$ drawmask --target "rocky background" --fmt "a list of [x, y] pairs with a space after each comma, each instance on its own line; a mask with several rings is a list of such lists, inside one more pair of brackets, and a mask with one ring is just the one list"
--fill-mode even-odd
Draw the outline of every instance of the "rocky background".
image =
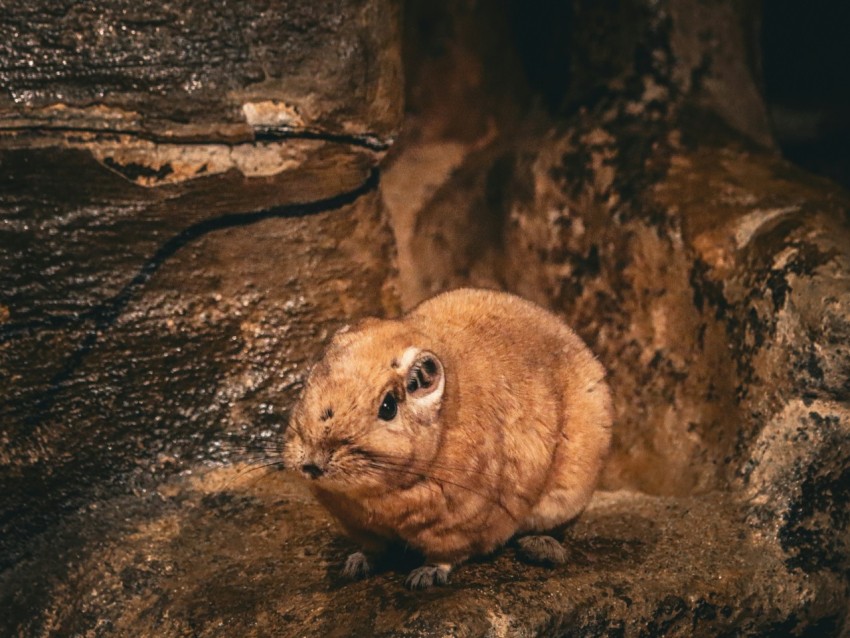
[[[485, 2], [252, 0], [238, 3], [33, 1], [0, 6], [0, 428], [0, 636], [312, 636], [345, 635], [473, 636], [841, 635], [850, 630], [850, 195], [838, 185], [791, 164], [782, 154], [842, 181], [842, 138], [841, 94], [816, 122], [832, 133], [828, 153], [802, 143], [812, 103], [782, 93], [776, 61], [776, 9], [748, 0]], [[567, 534], [573, 561], [554, 571], [520, 565], [510, 549], [458, 569], [447, 587], [419, 594], [403, 589], [403, 566], [360, 583], [344, 583], [337, 572], [350, 546], [299, 484], [274, 465], [288, 412], [308, 364], [339, 325], [362, 315], [394, 315], [439, 290], [469, 284], [510, 289], [558, 311], [588, 341], [608, 368], [616, 402], [615, 447], [598, 496]]]

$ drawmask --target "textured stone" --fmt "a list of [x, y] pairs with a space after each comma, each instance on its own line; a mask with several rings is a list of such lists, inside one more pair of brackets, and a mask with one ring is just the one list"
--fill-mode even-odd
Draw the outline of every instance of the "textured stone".
[[[286, 179], [254, 186], [239, 178], [209, 179], [194, 192], [139, 189], [77, 151], [42, 156], [33, 152], [5, 154], [9, 166], [4, 204], [3, 302], [8, 311], [1, 329], [0, 367], [4, 377], [3, 428], [3, 564], [14, 562], [34, 534], [82, 501], [129, 482], [140, 485], [204, 459], [224, 459], [262, 448], [262, 441], [280, 434], [306, 366], [334, 328], [356, 315], [381, 313], [394, 308], [390, 274], [392, 241], [367, 167], [352, 168], [346, 185], [338, 165], [331, 181], [317, 173], [286, 173]], [[52, 178], [60, 189], [31, 189], [33, 183], [49, 183]], [[62, 175], [73, 165], [74, 178]]]
[[145, 1], [111, 0], [93, 5], [66, 0], [38, 0], [26, 3], [4, 2], [0, 22], [0, 80], [6, 90], [0, 98], [0, 127], [16, 132], [108, 130], [162, 139], [238, 142], [251, 140], [258, 134], [304, 134], [312, 131], [369, 139], [383, 145], [396, 129], [401, 111], [398, 59], [398, 6], [390, 1], [357, 2], [334, 0], [319, 3], [258, 0], [234, 3], [200, 4], [194, 0]]
[[188, 0], [160, 3], [143, 3], [112, 0], [93, 7], [73, 2], [11, 3], [0, 15], [0, 79], [6, 90], [0, 97], [0, 143], [5, 148], [50, 148], [58, 145], [87, 150], [104, 165], [143, 186], [158, 186], [236, 170], [246, 177], [268, 177], [325, 162], [329, 155], [350, 154], [372, 163], [389, 147], [401, 119], [401, 100], [398, 5], [392, 0], [357, 2], [339, 0], [323, 3], [253, 1], [211, 6]]
[[[108, 587], [95, 566], [117, 565], [103, 553], [134, 524], [150, 530], [160, 524], [158, 499], [148, 497], [177, 476], [189, 476], [210, 464], [267, 457], [266, 447], [281, 434], [306, 368], [332, 332], [353, 317], [396, 310], [394, 242], [378, 192], [377, 164], [400, 123], [398, 13], [392, 2], [335, 2], [320, 9], [303, 3], [242, 3], [212, 7], [189, 2], [144, 5], [102, 2], [95, 11], [78, 3], [5, 4], [0, 16], [0, 76], [6, 90], [0, 100], [0, 532], [0, 635], [62, 634], [65, 627], [84, 627], [97, 633], [128, 633], [103, 624], [110, 612], [79, 598], [72, 584], [78, 576], [91, 584], [90, 592]], [[142, 592], [146, 567], [125, 563], [121, 585]], [[60, 601], [66, 591], [73, 597], [48, 613], [49, 600]], [[172, 486], [171, 497], [189, 504]], [[83, 555], [100, 558], [84, 566]]]
[[[552, 103], [553, 114], [533, 112], [463, 156], [448, 174], [435, 165], [430, 191], [400, 212], [418, 235], [401, 253], [409, 250], [413, 290], [421, 297], [443, 288], [474, 283], [507, 288], [558, 310], [594, 348], [609, 370], [617, 416], [612, 457], [603, 484], [696, 503], [721, 501], [744, 512], [744, 531], [781, 560], [782, 580], [800, 595], [777, 603], [773, 629], [741, 629], [741, 633], [808, 631], [834, 635], [846, 630], [848, 517], [850, 406], [850, 278], [850, 199], [845, 192], [782, 161], [773, 149], [755, 82], [757, 59], [750, 52], [753, 4], [742, 2], [624, 2], [615, 13], [604, 4], [576, 1], [563, 11], [571, 17], [570, 76], [562, 94], [575, 101]], [[757, 617], [778, 585], [746, 559], [741, 564], [760, 594], [737, 594], [719, 606]], [[416, 141], [393, 157], [391, 172], [421, 155]], [[448, 130], [443, 112], [434, 111], [424, 130]], [[456, 141], [451, 134], [421, 143], [422, 150]], [[613, 629], [604, 625], [575, 633], [597, 635]], [[703, 586], [695, 583], [686, 590], [694, 596]]]
[[[114, 500], [70, 515], [59, 555], [38, 543], [32, 556], [4, 575], [7, 592], [14, 581], [18, 594], [3, 600], [7, 614], [2, 620], [25, 635], [72, 634], [155, 636], [373, 635], [377, 636], [652, 635], [789, 634], [802, 626], [826, 636], [840, 626], [841, 581], [823, 573], [805, 580], [788, 578], [782, 555], [767, 541], [751, 536], [742, 511], [718, 495], [700, 498], [653, 497], [632, 492], [600, 493], [566, 537], [572, 556], [568, 564], [553, 568], [523, 566], [510, 549], [453, 571], [448, 585], [426, 593], [405, 590], [406, 564], [353, 584], [340, 575], [347, 553], [353, 549], [303, 487], [279, 473], [259, 474], [250, 466], [232, 465], [185, 475], [138, 494]], [[40, 581], [46, 579], [52, 589], [45, 598]], [[34, 618], [27, 615], [34, 608], [44, 611]]]
[[[215, 8], [208, 22], [212, 39], [233, 16], [233, 56], [228, 43], [185, 48], [181, 24], [141, 23], [142, 43], [161, 43], [150, 70], [118, 64], [132, 44], [102, 33], [112, 75], [85, 79], [86, 48], [69, 57], [69, 73], [35, 81], [58, 57], [27, 16], [49, 15], [46, 3], [4, 13], [3, 24], [27, 35], [25, 46], [4, 50], [6, 80], [22, 99], [0, 102], [8, 133], [0, 139], [0, 376], [5, 400], [0, 406], [0, 634], [123, 636], [341, 635], [464, 636], [842, 635], [848, 631], [850, 488], [850, 238], [847, 194], [788, 165], [773, 151], [756, 85], [752, 1], [603, 3], [576, 0], [539, 7], [518, 3], [409, 3], [406, 16], [409, 119], [378, 191], [376, 165], [397, 124], [398, 102], [377, 97], [399, 93], [392, 5], [366, 3], [318, 13], [303, 3]], [[510, 548], [457, 568], [444, 588], [413, 593], [403, 587], [414, 557], [394, 556], [389, 570], [352, 584], [339, 576], [351, 546], [297, 481], [278, 472], [280, 434], [306, 365], [333, 329], [354, 316], [395, 312], [394, 247], [382, 199], [399, 237], [404, 304], [446, 287], [471, 283], [510, 288], [557, 310], [581, 332], [608, 367], [617, 402], [616, 446], [601, 491], [566, 535], [569, 560], [554, 569], [524, 565]], [[299, 60], [286, 43], [313, 42], [316, 66], [290, 65], [292, 84], [251, 80], [254, 62]], [[95, 16], [78, 6], [60, 5], [51, 19], [95, 35]], [[118, 1], [103, 11], [103, 25], [127, 25]], [[202, 103], [180, 81], [196, 72], [204, 77]], [[305, 30], [279, 34], [263, 26], [284, 20]], [[32, 72], [13, 71], [28, 59], [49, 61]], [[261, 31], [268, 47], [239, 48]], [[339, 55], [355, 39], [353, 68]], [[203, 43], [204, 16], [193, 15], [198, 39]], [[106, 87], [102, 106], [85, 92]]]

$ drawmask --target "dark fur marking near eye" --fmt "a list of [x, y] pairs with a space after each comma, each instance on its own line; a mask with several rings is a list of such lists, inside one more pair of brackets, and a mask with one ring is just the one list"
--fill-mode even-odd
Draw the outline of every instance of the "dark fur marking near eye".
[[393, 369], [397, 369], [398, 368], [400, 364], [398, 360], [397, 359], [393, 359], [391, 362], [391, 366]]
[[326, 407], [323, 411], [320, 416], [320, 420], [322, 421], [326, 421], [330, 419], [334, 416], [334, 412], [332, 408], [330, 407]]

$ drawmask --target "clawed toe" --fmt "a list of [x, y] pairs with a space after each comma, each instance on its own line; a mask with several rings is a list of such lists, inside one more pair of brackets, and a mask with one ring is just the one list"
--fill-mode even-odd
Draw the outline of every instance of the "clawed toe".
[[406, 586], [411, 590], [426, 589], [436, 585], [443, 585], [447, 583], [450, 570], [444, 566], [432, 565], [425, 565], [410, 572], [405, 582]]
[[342, 575], [346, 578], [353, 580], [358, 580], [369, 576], [372, 572], [372, 568], [366, 555], [362, 552], [357, 551], [349, 555], [342, 570]]
[[559, 565], [565, 563], [568, 557], [568, 552], [561, 543], [551, 536], [541, 535], [523, 536], [517, 540], [518, 552], [520, 557], [524, 560], [531, 563], [541, 565]]

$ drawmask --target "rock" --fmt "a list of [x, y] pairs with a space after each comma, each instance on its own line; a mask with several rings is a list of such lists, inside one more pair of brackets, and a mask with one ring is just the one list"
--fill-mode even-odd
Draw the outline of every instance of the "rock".
[[[193, 634], [206, 636], [325, 635], [423, 636], [446, 635], [716, 635], [728, 632], [765, 635], [787, 632], [810, 621], [825, 634], [836, 629], [843, 620], [835, 614], [844, 589], [838, 576], [788, 580], [783, 558], [769, 541], [752, 537], [743, 512], [718, 494], [699, 498], [656, 497], [632, 492], [600, 493], [566, 537], [573, 558], [557, 568], [529, 567], [517, 560], [512, 549], [458, 568], [447, 585], [425, 593], [404, 589], [405, 569], [391, 570], [352, 584], [340, 575], [346, 556], [354, 547], [344, 540], [303, 486], [279, 473], [257, 474], [252, 466], [229, 465], [170, 480], [145, 493], [112, 500], [94, 510], [82, 510], [69, 517], [66, 528], [77, 538], [58, 552], [36, 543], [29, 559], [7, 574], [6, 588], [13, 582], [20, 589], [7, 607], [13, 619], [25, 618], [27, 610], [43, 609], [43, 616], [16, 625], [27, 636], [41, 633], [152, 636]], [[797, 608], [800, 614], [789, 625], [788, 608]], [[40, 582], [46, 578], [51, 588], [45, 599]]]
[[[348, 185], [310, 179], [316, 174], [291, 174], [257, 188], [239, 178], [211, 179], [195, 192], [144, 192], [77, 151], [53, 152], [50, 158], [33, 153], [6, 173], [7, 183], [59, 185], [7, 196], [3, 212], [7, 221], [3, 271], [8, 317], [2, 326], [3, 347], [0, 358], [4, 379], [3, 511], [3, 565], [16, 561], [33, 535], [89, 499], [103, 497], [102, 491], [141, 489], [165, 475], [203, 462], [262, 454], [265, 442], [281, 434], [308, 364], [335, 328], [357, 315], [382, 313], [393, 308], [392, 239], [368, 171], [352, 174]], [[62, 173], [73, 165], [74, 178]]]
[[[408, 122], [385, 167], [379, 164], [400, 123], [398, 6], [388, 2], [223, 6], [193, 14], [189, 0], [139, 10], [116, 0], [95, 14], [79, 6], [37, 2], [0, 17], [7, 35], [0, 72], [11, 93], [0, 100], [0, 242], [0, 372], [5, 400], [0, 408], [0, 635], [230, 636], [841, 635], [848, 630], [850, 441], [850, 237], [847, 193], [784, 162], [774, 150], [754, 76], [759, 65], [752, 54], [755, 2], [624, 2], [616, 10], [585, 0], [550, 6], [410, 2], [405, 8]], [[421, 593], [404, 589], [411, 557], [395, 556], [387, 570], [352, 584], [339, 574], [353, 547], [295, 479], [279, 471], [281, 431], [308, 364], [338, 325], [365, 314], [391, 314], [438, 289], [470, 283], [508, 288], [555, 309], [579, 330], [608, 368], [616, 399], [615, 448], [599, 494], [566, 534], [568, 561], [552, 568], [523, 565], [512, 547], [459, 567], [444, 586]], [[399, 240], [400, 296], [389, 219]], [[80, 48], [63, 42], [72, 33], [85, 34]], [[132, 64], [135, 46], [145, 53], [147, 64]]]
[[343, 140], [384, 147], [397, 130], [400, 114], [398, 4], [388, 0], [360, 3], [336, 0], [319, 5], [291, 0], [273, 3], [255, 0], [228, 5], [202, 5], [193, 0], [142, 2], [110, 0], [95, 7], [68, 1], [38, 0], [5, 8], [0, 27], [0, 81], [6, 89], [0, 100], [1, 128], [32, 143], [30, 135], [70, 132], [79, 139], [90, 132], [106, 131], [155, 141], [240, 142], [281, 137], [309, 137], [332, 134]]
[[[33, 3], [9, 8], [0, 19], [0, 68], [6, 92], [0, 99], [0, 373], [3, 400], [0, 404], [0, 597], [4, 611], [0, 634], [46, 635], [61, 630], [46, 608], [75, 572], [96, 587], [105, 587], [101, 573], [82, 574], [82, 556], [92, 550], [99, 565], [115, 564], [103, 553], [132, 523], [157, 525], [160, 487], [188, 505], [179, 478], [239, 459], [275, 459], [267, 447], [280, 435], [307, 368], [335, 328], [357, 316], [391, 313], [397, 309], [394, 241], [378, 192], [378, 163], [400, 124], [397, 7], [391, 3], [337, 3], [333, 13], [293, 3], [272, 6], [262, 2], [212, 8], [187, 2], [141, 6], [115, 0], [92, 10], [73, 3]], [[109, 614], [93, 602], [63, 604], [73, 615], [59, 624], [115, 632], [89, 620]], [[146, 567], [126, 564], [120, 582], [141, 592]]]
[[[473, 283], [503, 287], [557, 309], [591, 345], [608, 369], [615, 400], [614, 451], [603, 482], [606, 487], [696, 503], [721, 501], [744, 512], [744, 535], [758, 537], [782, 563], [783, 580], [801, 596], [778, 603], [776, 625], [753, 632], [846, 631], [848, 509], [844, 495], [850, 487], [850, 352], [845, 344], [850, 330], [850, 233], [846, 192], [804, 173], [776, 156], [753, 78], [756, 69], [743, 67], [750, 26], [747, 3], [626, 3], [617, 11], [578, 1], [565, 10], [580, 22], [569, 52], [579, 60], [565, 94], [579, 106], [552, 105], [557, 115], [533, 112], [462, 156], [450, 173], [434, 171], [434, 184], [413, 210], [391, 211], [420, 232], [401, 252], [411, 251], [411, 272], [421, 297], [441, 288]], [[737, 594], [725, 604], [739, 613], [761, 614], [774, 586], [764, 582], [759, 594]], [[395, 152], [390, 172], [454, 137], [446, 136]], [[437, 129], [446, 116], [434, 110], [425, 130]], [[600, 635], [614, 630], [609, 624], [577, 634]]]

